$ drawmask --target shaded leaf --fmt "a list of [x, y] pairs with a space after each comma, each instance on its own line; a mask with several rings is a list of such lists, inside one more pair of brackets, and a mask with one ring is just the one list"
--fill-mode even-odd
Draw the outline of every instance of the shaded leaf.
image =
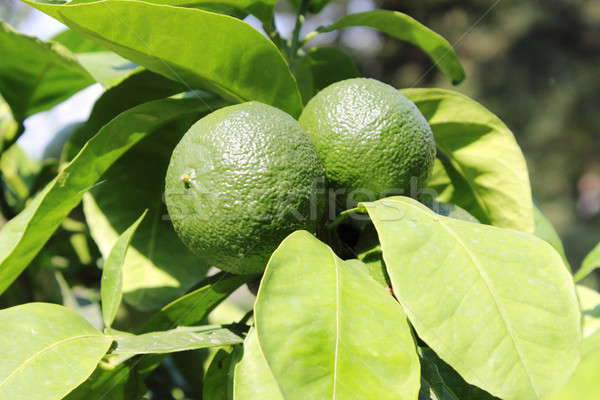
[[2, 183], [3, 188], [2, 193], [5, 197], [6, 202], [13, 210], [18, 211], [22, 210], [25, 206], [26, 201], [30, 198], [38, 175], [42, 169], [42, 164], [30, 158], [19, 145], [15, 143], [0, 155], [0, 170], [2, 178]]
[[19, 33], [0, 21], [0, 54], [2, 54], [2, 63], [0, 63], [0, 92], [12, 109], [15, 119], [21, 121], [32, 114], [49, 109], [94, 82], [91, 76], [65, 47], [57, 43], [44, 42], [36, 38]]
[[220, 400], [229, 400], [228, 391], [229, 393], [232, 380], [230, 374], [233, 358], [232, 349], [220, 349], [214, 356], [205, 374], [203, 385], [203, 399]]
[[92, 138], [101, 128], [119, 114], [142, 103], [171, 96], [186, 90], [185, 86], [154, 73], [146, 70], [141, 70], [133, 73], [120, 83], [106, 90], [96, 101], [88, 119], [83, 125], [76, 130], [65, 145], [63, 150], [62, 161], [70, 161], [78, 153], [88, 140]]
[[339, 48], [333, 47], [314, 47], [307, 51], [307, 54], [301, 57], [307, 61], [312, 71], [313, 81], [315, 91], [319, 91], [332, 84], [339, 81], [361, 76], [358, 69], [351, 56]]
[[588, 337], [600, 330], [600, 293], [590, 288], [580, 285], [576, 285], [576, 288], [583, 316], [583, 336]]
[[211, 347], [219, 347], [232, 345], [244, 342], [241, 337], [229, 329], [212, 326], [201, 326], [199, 327], [182, 327], [167, 331], [153, 332], [137, 335], [114, 336], [116, 344], [113, 354], [121, 355], [150, 354], [162, 354]]
[[102, 314], [105, 327], [110, 328], [120, 305], [122, 297], [122, 288], [123, 284], [122, 271], [123, 266], [130, 242], [138, 227], [148, 212], [146, 210], [134, 223], [121, 234], [114, 243], [104, 262], [102, 271], [101, 290]]
[[503, 399], [538, 399], [560, 387], [568, 378], [578, 362], [581, 336], [579, 311], [573, 282], [557, 252], [548, 244], [535, 236], [516, 231], [468, 222], [437, 215], [416, 201], [406, 197], [391, 197], [372, 203], [361, 203], [360, 207], [368, 213], [378, 232], [385, 262], [395, 293], [420, 337], [467, 381]]
[[124, 153], [143, 138], [168, 122], [192, 115], [201, 115], [206, 106], [203, 101], [188, 99], [166, 99], [146, 103], [122, 113], [99, 131], [80, 152], [27, 206], [21, 213], [4, 225], [0, 231], [0, 294], [8, 287], [28, 265], [67, 215], [80, 201], [84, 193], [94, 185], [105, 171]]
[[577, 282], [583, 279], [588, 276], [591, 272], [600, 267], [600, 242], [584, 259], [580, 267], [577, 271], [574, 276], [575, 281]]
[[[29, 0], [23, 0], [28, 4], [59, 20], [72, 29], [92, 37], [107, 48], [136, 63], [176, 81], [184, 83], [189, 89], [199, 88], [213, 91], [232, 101], [239, 102], [254, 100], [275, 106], [295, 116], [301, 112], [302, 103], [297, 86], [285, 59], [273, 43], [250, 26], [242, 21], [228, 16], [195, 9], [121, 0], [105, 1], [74, 4], [51, 4]], [[175, 45], [169, 40], [148, 40], [163, 37], [186, 38]], [[115, 23], [115, 18], [119, 19], [124, 23]]]
[[570, 271], [570, 265], [566, 257], [562, 241], [549, 219], [545, 216], [540, 208], [534, 204], [534, 215], [535, 229], [534, 234], [551, 245], [561, 256], [568, 270]]
[[[406, 89], [401, 92], [415, 103], [431, 125], [438, 148], [462, 179], [456, 189], [460, 197], [448, 198], [440, 198], [440, 200], [455, 204], [467, 210], [482, 222], [502, 227], [517, 229], [530, 233], [534, 232], [534, 213], [527, 167], [524, 157], [512, 133], [495, 115], [476, 102], [457, 92], [440, 89]], [[478, 207], [474, 208], [463, 200], [466, 197], [470, 203], [474, 199]], [[453, 173], [447, 170], [450, 181], [454, 184]], [[441, 172], [438, 163], [437, 172]]]
[[422, 364], [426, 366], [424, 374], [428, 382], [440, 400], [493, 400], [497, 398], [477, 387], [469, 384], [451, 367], [442, 360], [430, 348], [421, 348]]
[[77, 314], [59, 305], [44, 303], [29, 303], [0, 311], [0, 324], [3, 333], [0, 337], [0, 351], [2, 358], [0, 365], [0, 398], [5, 399], [50, 400], [62, 398], [87, 378], [110, 347], [112, 340], [103, 335]]
[[255, 305], [255, 322], [261, 349], [285, 398], [290, 400], [312, 398], [324, 399], [363, 398], [384, 399], [416, 398], [419, 390], [419, 363], [410, 329], [400, 306], [386, 290], [369, 276], [365, 265], [357, 260], [341, 261], [330, 248], [305, 231], [297, 231], [286, 238], [273, 254], [266, 268]]
[[188, 326], [201, 323], [208, 315], [218, 305], [243, 284], [255, 278], [255, 276], [241, 275], [234, 275], [224, 272], [220, 272], [204, 281], [201, 287], [187, 294], [165, 306], [151, 317], [141, 332], [147, 332], [171, 329], [178, 326]]
[[366, 12], [346, 15], [331, 25], [319, 28], [317, 32], [330, 32], [339, 29], [356, 26], [363, 26], [376, 29], [396, 38], [410, 43], [420, 48], [431, 57], [435, 64], [455, 85], [464, 80], [465, 74], [457, 55], [448, 41], [441, 36], [409, 16], [400, 12], [384, 10], [374, 10]]
[[278, 385], [265, 359], [261, 349], [255, 329], [251, 329], [244, 341], [243, 349], [237, 347], [233, 354], [238, 358], [234, 368], [233, 396], [233, 400], [252, 400], [256, 399], [273, 400], [284, 400]]

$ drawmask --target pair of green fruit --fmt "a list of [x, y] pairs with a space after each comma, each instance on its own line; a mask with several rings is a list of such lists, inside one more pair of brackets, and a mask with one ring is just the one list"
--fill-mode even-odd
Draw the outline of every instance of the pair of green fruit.
[[252, 274], [262, 272], [271, 254], [282, 240], [293, 231], [301, 229], [315, 232], [323, 221], [326, 201], [335, 195], [337, 203], [350, 208], [359, 201], [375, 200], [390, 194], [412, 194], [423, 186], [431, 173], [436, 151], [432, 132], [427, 122], [414, 104], [393, 87], [372, 79], [357, 78], [336, 83], [319, 92], [306, 106], [298, 121], [279, 109], [255, 101], [223, 108], [204, 117], [189, 129], [173, 152], [166, 178], [166, 201], [169, 213], [176, 231], [184, 243], [196, 254], [212, 265], [233, 273]]

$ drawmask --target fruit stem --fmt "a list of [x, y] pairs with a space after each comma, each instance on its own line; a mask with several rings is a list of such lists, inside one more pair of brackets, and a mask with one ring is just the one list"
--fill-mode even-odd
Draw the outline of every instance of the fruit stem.
[[302, 0], [299, 9], [296, 19], [295, 25], [293, 30], [289, 52], [289, 56], [290, 60], [294, 60], [297, 55], [302, 43], [300, 39], [300, 32], [305, 20], [305, 14], [307, 13], [309, 0]]

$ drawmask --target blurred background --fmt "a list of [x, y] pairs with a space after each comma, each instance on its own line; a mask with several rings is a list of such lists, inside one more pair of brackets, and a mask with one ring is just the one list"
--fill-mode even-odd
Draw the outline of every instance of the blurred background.
[[[467, 80], [456, 89], [476, 99], [496, 113], [514, 132], [527, 157], [535, 199], [556, 227], [564, 241], [569, 259], [575, 268], [600, 239], [600, 0], [359, 0], [334, 1], [320, 14], [309, 19], [304, 28], [307, 32], [344, 14], [380, 8], [405, 12], [444, 36], [454, 45], [467, 72]], [[354, 56], [363, 75], [382, 80], [397, 87], [452, 87], [434, 67], [428, 57], [417, 49], [368, 29], [352, 28], [340, 32], [321, 35], [310, 44], [337, 43]], [[30, 155], [39, 159], [53, 155], [52, 149], [47, 148], [55, 132], [67, 123], [85, 119], [102, 88], [92, 86], [53, 110], [33, 116], [26, 121], [26, 133], [20, 142]], [[1, 0], [0, 17], [21, 31], [46, 40], [64, 28], [61, 24], [15, 0]], [[278, 6], [277, 25], [284, 34], [289, 36], [294, 20], [291, 7], [283, 1]], [[256, 25], [256, 21], [251, 18], [247, 22]]]

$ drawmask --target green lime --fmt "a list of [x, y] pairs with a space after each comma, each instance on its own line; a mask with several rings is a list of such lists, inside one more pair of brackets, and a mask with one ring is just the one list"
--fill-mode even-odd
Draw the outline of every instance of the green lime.
[[391, 195], [416, 196], [429, 178], [433, 167], [436, 151], [435, 143], [431, 128], [416, 106], [395, 88], [373, 79], [355, 78], [335, 83], [322, 90], [308, 103], [299, 120], [313, 142], [325, 167], [328, 184], [337, 191], [337, 203], [349, 209], [360, 201], [368, 201]]
[[323, 213], [325, 192], [320, 187], [325, 171], [310, 140], [297, 121], [281, 110], [254, 101], [220, 109], [206, 116], [193, 125], [174, 149], [167, 172], [165, 192], [167, 208], [176, 231], [184, 243], [196, 254], [215, 267], [234, 273], [247, 274], [260, 273], [265, 267], [270, 255], [284, 238], [293, 231], [303, 229], [315, 232]]

